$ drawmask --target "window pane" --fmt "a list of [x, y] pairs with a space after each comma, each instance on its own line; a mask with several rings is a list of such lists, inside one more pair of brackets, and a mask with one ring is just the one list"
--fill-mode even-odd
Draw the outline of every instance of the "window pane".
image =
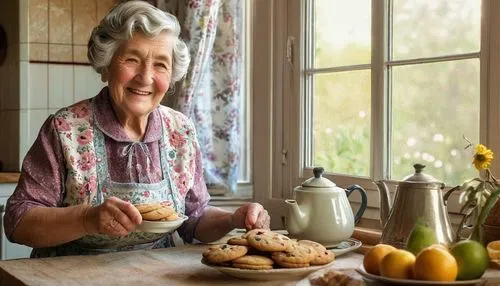
[[473, 149], [463, 150], [467, 143], [462, 136], [464, 135], [474, 143], [479, 143], [479, 83], [479, 59], [464, 60], [443, 63], [423, 64], [393, 68], [392, 123], [392, 147], [390, 151], [392, 165], [391, 178], [398, 180], [413, 172], [412, 164], [419, 162], [427, 166], [425, 172], [444, 182], [448, 185], [457, 185], [467, 179], [477, 175], [471, 164]]
[[370, 168], [370, 127], [371, 120], [370, 113], [370, 71], [364, 70], [323, 75], [316, 75], [312, 78], [314, 82], [313, 131], [313, 166], [323, 166], [328, 172], [342, 173], [351, 175], [368, 176]]
[[371, 51], [371, 0], [315, 0], [314, 5], [314, 68], [319, 68], [361, 64], [366, 64], [370, 63]]
[[411, 58], [432, 57], [452, 54], [478, 52], [480, 47], [480, 21], [481, 9], [479, 0], [459, 0], [447, 1], [425, 0], [398, 0], [393, 2], [393, 59], [398, 60]]

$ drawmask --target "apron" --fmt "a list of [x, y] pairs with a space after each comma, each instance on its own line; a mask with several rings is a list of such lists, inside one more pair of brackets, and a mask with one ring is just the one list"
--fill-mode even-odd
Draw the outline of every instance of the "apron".
[[[96, 206], [101, 204], [108, 198], [113, 196], [134, 204], [169, 201], [181, 217], [185, 212], [185, 205], [181, 195], [170, 175], [167, 156], [172, 156], [175, 152], [170, 145], [165, 142], [165, 127], [162, 119], [162, 133], [160, 145], [160, 164], [164, 180], [156, 183], [123, 183], [111, 181], [108, 169], [108, 163], [104, 135], [97, 125], [94, 125], [94, 143], [96, 158], [101, 158], [96, 161], [97, 179], [98, 184], [96, 194], [91, 201], [91, 205]], [[32, 257], [39, 257], [73, 255], [84, 255], [129, 250], [160, 248], [174, 246], [171, 233], [162, 234], [141, 232], [137, 231], [122, 237], [114, 237], [103, 234], [94, 234], [85, 236], [77, 240], [55, 247], [36, 249], [32, 252]], [[132, 158], [135, 146], [145, 149], [146, 155], [150, 156], [144, 143], [140, 142], [132, 142], [126, 148], [128, 157], [128, 168], [132, 167]]]

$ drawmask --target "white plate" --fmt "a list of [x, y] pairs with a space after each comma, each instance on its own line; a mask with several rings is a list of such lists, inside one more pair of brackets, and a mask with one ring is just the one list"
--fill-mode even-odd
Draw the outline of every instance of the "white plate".
[[400, 285], [447, 285], [451, 286], [460, 285], [475, 285], [484, 283], [482, 279], [469, 280], [459, 281], [446, 282], [432, 281], [414, 280], [404, 279], [397, 279], [384, 277], [367, 273], [362, 264], [356, 271], [362, 275], [365, 279], [379, 282], [383, 284]]
[[314, 266], [298, 268], [281, 268], [266, 270], [256, 270], [242, 269], [230, 267], [216, 266], [209, 264], [202, 260], [202, 263], [209, 267], [217, 270], [232, 277], [250, 280], [268, 281], [271, 280], [295, 280], [304, 277], [313, 272], [332, 265], [336, 262], [334, 260], [328, 264], [318, 266]]
[[189, 217], [185, 216], [176, 220], [170, 221], [147, 221], [143, 220], [141, 224], [136, 227], [136, 231], [154, 233], [164, 233], [171, 232], [175, 230], [181, 226], [184, 221], [188, 219], [188, 218]]
[[324, 245], [326, 248], [335, 253], [336, 257], [355, 250], [361, 247], [362, 246], [362, 242], [356, 239], [353, 238], [349, 238], [335, 245]]

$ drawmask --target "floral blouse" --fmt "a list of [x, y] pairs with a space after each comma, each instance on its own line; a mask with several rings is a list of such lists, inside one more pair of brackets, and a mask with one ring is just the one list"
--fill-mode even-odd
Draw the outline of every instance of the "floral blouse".
[[[37, 206], [52, 207], [65, 207], [65, 184], [68, 173], [60, 139], [57, 131], [64, 122], [58, 122], [54, 116], [50, 116], [43, 125], [36, 140], [27, 154], [24, 160], [18, 185], [7, 203], [4, 219], [6, 237], [12, 241], [12, 234], [23, 215], [32, 208]], [[105, 87], [95, 98], [95, 120], [105, 137], [106, 151], [108, 155], [109, 176], [112, 181], [126, 183], [155, 183], [163, 180], [160, 165], [159, 145], [162, 134], [161, 116], [158, 107], [149, 115], [147, 128], [143, 141], [147, 149], [134, 144], [126, 135], [114, 113]], [[201, 153], [197, 146], [196, 151], [196, 166], [194, 170], [194, 184], [191, 189], [179, 189], [185, 201], [185, 213], [189, 218], [178, 231], [185, 242], [192, 242], [196, 225], [210, 199], [203, 177]], [[171, 145], [175, 146], [179, 145], [178, 140], [182, 140], [174, 130], [168, 137]], [[81, 133], [77, 140], [83, 142], [87, 140], [85, 133]], [[82, 160], [81, 164], [90, 164], [92, 157], [87, 160]], [[76, 114], [87, 110], [71, 110]], [[135, 156], [130, 156], [130, 151], [134, 151]]]

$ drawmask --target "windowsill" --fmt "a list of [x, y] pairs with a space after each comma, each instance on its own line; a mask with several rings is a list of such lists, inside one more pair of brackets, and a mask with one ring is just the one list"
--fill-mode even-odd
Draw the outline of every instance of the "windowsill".
[[238, 183], [236, 192], [232, 193], [228, 190], [224, 188], [208, 188], [208, 193], [212, 196], [212, 200], [217, 200], [221, 198], [223, 199], [221, 200], [241, 200], [252, 199], [253, 195], [253, 185], [250, 183]]
[[381, 237], [382, 231], [380, 227], [380, 224], [378, 220], [370, 219], [361, 219], [355, 228], [352, 238], [354, 238], [362, 242], [362, 246], [357, 252], [361, 253], [365, 253], [373, 246], [379, 243]]

